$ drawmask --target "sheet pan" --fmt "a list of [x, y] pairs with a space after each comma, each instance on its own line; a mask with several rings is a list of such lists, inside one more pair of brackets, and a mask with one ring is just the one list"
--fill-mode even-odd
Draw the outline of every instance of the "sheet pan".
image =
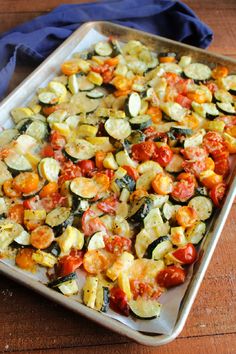
[[[107, 22], [90, 22], [82, 26], [76, 31], [46, 60], [3, 101], [0, 106], [0, 124], [8, 128], [12, 124], [9, 113], [12, 108], [21, 105], [30, 100], [30, 96], [39, 86], [43, 86], [59, 72], [60, 63], [71, 55], [79, 44], [80, 50], [85, 49], [90, 45], [98, 41], [97, 33], [101, 34], [101, 39], [112, 35], [125, 42], [131, 39], [141, 40], [145, 44], [154, 51], [159, 51], [172, 50], [177, 52], [181, 55], [187, 54], [191, 54], [194, 58], [211, 66], [216, 63], [226, 64], [232, 71], [236, 71], [236, 61], [232, 59], [217, 55], [186, 45], [163, 38]], [[215, 216], [211, 223], [208, 234], [200, 248], [200, 257], [193, 270], [193, 275], [180, 307], [177, 320], [174, 326], [172, 333], [160, 335], [145, 333], [134, 330], [119, 322], [102, 314], [88, 308], [83, 305], [48, 288], [44, 285], [33, 278], [28, 276], [22, 271], [14, 266], [5, 264], [0, 261], [0, 271], [11, 278], [21, 283], [60, 304], [110, 329], [128, 337], [142, 344], [157, 346], [170, 342], [180, 333], [185, 323], [215, 248], [233, 202], [236, 192], [235, 165], [235, 160], [231, 162], [233, 167], [229, 181], [230, 187], [226, 199], [222, 208]]]

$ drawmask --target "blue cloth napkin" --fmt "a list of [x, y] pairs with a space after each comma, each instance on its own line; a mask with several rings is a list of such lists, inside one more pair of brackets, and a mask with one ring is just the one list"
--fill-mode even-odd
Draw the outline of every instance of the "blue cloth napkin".
[[83, 23], [96, 20], [104, 20], [152, 33], [199, 47], [205, 48], [210, 44], [213, 34], [210, 28], [200, 21], [200, 20], [189, 7], [179, 1], [163, 0], [113, 0], [109, 1], [104, 1], [74, 5], [61, 5], [48, 14], [38, 17], [33, 20], [20, 25], [9, 31], [4, 33], [0, 37], [0, 100], [4, 96], [10, 80], [14, 72], [17, 58], [23, 56], [32, 61], [39, 63], [42, 61]]

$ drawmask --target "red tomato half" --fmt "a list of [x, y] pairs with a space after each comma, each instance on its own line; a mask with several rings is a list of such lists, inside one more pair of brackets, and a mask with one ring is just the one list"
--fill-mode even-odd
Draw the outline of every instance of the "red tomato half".
[[111, 196], [99, 202], [98, 201], [97, 207], [104, 212], [109, 214], [114, 215], [116, 212], [118, 205], [118, 201], [116, 197], [115, 196]]
[[155, 150], [154, 154], [152, 159], [157, 162], [163, 167], [165, 167], [168, 165], [171, 160], [173, 156], [173, 152], [172, 151], [168, 145], [165, 146], [157, 147]]
[[189, 109], [191, 108], [192, 100], [185, 96], [181, 94], [177, 94], [179, 95], [175, 98], [175, 102], [179, 104], [183, 107]]
[[162, 290], [160, 288], [154, 289], [153, 284], [148, 283], [146, 282], [142, 282], [138, 280], [130, 280], [130, 285], [134, 300], [135, 298], [136, 300], [138, 296], [143, 297], [149, 299], [157, 300], [160, 296], [162, 294]]
[[186, 275], [184, 270], [183, 269], [173, 265], [170, 266], [160, 271], [157, 276], [157, 282], [161, 287], [170, 288], [174, 286], [180, 285], [180, 284], [184, 283]]
[[160, 141], [166, 143], [167, 143], [168, 137], [167, 139], [167, 134], [162, 132], [157, 132], [155, 128], [151, 126], [150, 126], [143, 131], [146, 137], [146, 140], [151, 140]]
[[188, 243], [187, 245], [181, 248], [179, 248], [171, 254], [181, 263], [184, 264], [191, 264], [195, 261], [197, 257], [197, 253], [196, 249], [192, 243]]
[[60, 258], [58, 266], [59, 266], [59, 275], [61, 276], [65, 276], [73, 272], [81, 266], [83, 261], [83, 255], [84, 255], [83, 251], [76, 250], [72, 249], [69, 255], [64, 256], [61, 258]]
[[212, 131], [208, 131], [203, 138], [203, 145], [208, 152], [214, 157], [214, 154], [216, 157], [218, 153], [226, 150], [225, 146], [224, 145], [224, 141], [222, 137], [219, 133]]
[[191, 146], [193, 147], [188, 147], [184, 149], [181, 150], [181, 152], [185, 158], [185, 159], [190, 160], [197, 161], [204, 160], [208, 155], [205, 149], [198, 146]]
[[83, 160], [84, 161], [80, 161], [78, 164], [81, 170], [83, 176], [89, 176], [92, 171], [94, 171], [95, 167], [95, 162], [91, 160]]
[[209, 195], [213, 202], [216, 207], [220, 207], [221, 205], [221, 201], [222, 201], [226, 191], [227, 187], [227, 185], [226, 184], [222, 182], [223, 183], [216, 184], [210, 191]]
[[85, 235], [86, 236], [90, 236], [99, 231], [103, 231], [107, 232], [106, 228], [102, 221], [96, 215], [91, 209], [89, 209], [83, 213], [82, 220], [82, 229]]
[[194, 194], [195, 187], [195, 183], [194, 182], [190, 182], [186, 180], [182, 180], [180, 181], [175, 183], [174, 186], [173, 190], [171, 194], [172, 198], [180, 202], [185, 202], [191, 198]]
[[147, 161], [151, 159], [153, 155], [156, 148], [156, 146], [154, 142], [150, 141], [146, 141], [138, 144], [133, 145], [131, 151], [132, 149], [132, 155], [133, 159], [140, 161]]
[[58, 132], [56, 131], [51, 131], [50, 140], [50, 141], [52, 148], [56, 150], [61, 149], [65, 146], [66, 142], [66, 141], [65, 137]]
[[131, 241], [130, 239], [120, 236], [117, 235], [113, 236], [108, 236], [104, 237], [105, 246], [106, 250], [117, 255], [119, 255], [123, 253], [125, 251], [130, 251], [132, 242]]
[[47, 145], [43, 147], [41, 151], [41, 156], [44, 157], [54, 157], [54, 151], [51, 145]]
[[124, 165], [124, 166], [121, 167], [126, 170], [128, 175], [136, 181], [139, 177], [139, 175], [138, 171], [134, 168], [133, 167]]
[[123, 315], [128, 317], [129, 315], [129, 308], [127, 296], [124, 291], [117, 287], [113, 287], [110, 292], [110, 306], [114, 311], [119, 313]]
[[206, 169], [206, 162], [204, 160], [194, 161], [189, 160], [185, 160], [182, 165], [182, 168], [183, 166], [185, 172], [190, 173], [197, 177], [200, 173]]

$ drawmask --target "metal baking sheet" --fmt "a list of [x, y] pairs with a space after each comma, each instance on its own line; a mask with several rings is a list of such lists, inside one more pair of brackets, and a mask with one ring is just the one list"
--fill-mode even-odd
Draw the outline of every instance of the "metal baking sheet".
[[[141, 41], [154, 51], [158, 51], [172, 50], [177, 52], [181, 55], [190, 54], [197, 60], [207, 63], [210, 66], [217, 63], [225, 64], [229, 67], [230, 71], [236, 71], [236, 61], [232, 59], [221, 56], [167, 39], [106, 22], [90, 22], [82, 26], [76, 31], [46, 60], [3, 101], [0, 106], [1, 113], [0, 124], [7, 128], [12, 124], [10, 118], [9, 112], [14, 107], [22, 105], [22, 103], [29, 100], [32, 93], [40, 86], [45, 84], [56, 75], [62, 61], [69, 57], [79, 44], [80, 51], [97, 42], [98, 37], [94, 38], [93, 34], [93, 30], [100, 34], [102, 39], [111, 35], [116, 37], [121, 41], [125, 42], [131, 39], [136, 39]], [[46, 287], [42, 283], [27, 275], [19, 269], [9, 265], [0, 262], [0, 271], [11, 278], [22, 283], [28, 287], [74, 311], [104, 326], [143, 344], [157, 346], [165, 344], [173, 340], [181, 331], [184, 325], [201, 283], [217, 243], [231, 207], [236, 193], [236, 180], [234, 176], [235, 161], [232, 161], [231, 175], [229, 178], [230, 187], [228, 191], [227, 197], [222, 208], [213, 218], [208, 235], [201, 245], [198, 262], [194, 265], [193, 275], [180, 307], [177, 320], [173, 330], [171, 334], [156, 335], [136, 331], [117, 321], [91, 309]]]

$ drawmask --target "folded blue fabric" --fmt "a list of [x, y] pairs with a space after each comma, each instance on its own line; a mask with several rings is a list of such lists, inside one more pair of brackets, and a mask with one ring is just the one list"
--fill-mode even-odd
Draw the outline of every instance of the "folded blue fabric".
[[205, 48], [210, 44], [213, 35], [211, 29], [203, 23], [200, 20], [189, 7], [179, 1], [163, 0], [113, 0], [73, 5], [61, 5], [48, 14], [38, 17], [33, 20], [16, 27], [0, 36], [0, 99], [4, 96], [10, 80], [14, 72], [17, 58], [23, 55], [32, 61], [40, 63], [74, 31], [83, 23], [90, 21], [100, 20], [104, 20], [156, 34], [172, 39], [193, 45], [198, 47]]

